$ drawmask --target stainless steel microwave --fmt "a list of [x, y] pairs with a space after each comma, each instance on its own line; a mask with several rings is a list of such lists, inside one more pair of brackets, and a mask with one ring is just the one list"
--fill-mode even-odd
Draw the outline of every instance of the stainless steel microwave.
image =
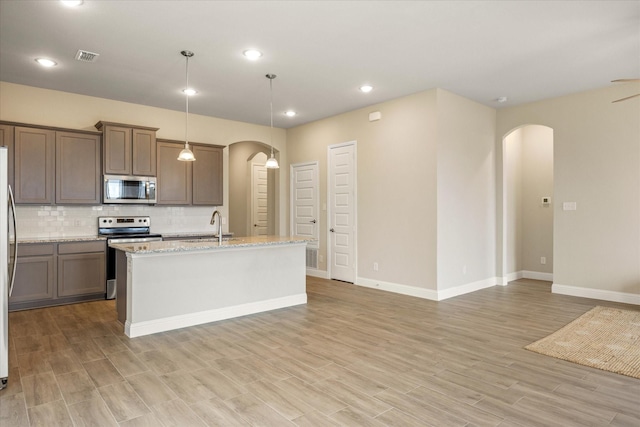
[[156, 204], [156, 177], [140, 176], [132, 176], [104, 175], [103, 204]]

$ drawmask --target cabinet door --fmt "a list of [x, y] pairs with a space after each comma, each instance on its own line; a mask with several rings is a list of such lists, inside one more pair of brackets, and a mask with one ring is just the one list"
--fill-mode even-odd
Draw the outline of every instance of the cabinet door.
[[223, 204], [223, 173], [222, 147], [193, 145], [193, 150], [196, 160], [193, 165], [193, 205], [206, 205], [219, 206]]
[[12, 189], [14, 188], [14, 127], [10, 125], [0, 125], [0, 146], [4, 147], [8, 147], [8, 182]]
[[185, 162], [177, 160], [178, 156], [184, 145], [167, 142], [159, 142], [157, 145], [157, 187], [156, 192], [158, 205], [190, 205], [192, 200], [192, 162]]
[[106, 261], [104, 252], [90, 253], [58, 255], [58, 272], [57, 276], [58, 297], [74, 296], [87, 294], [106, 293], [106, 274], [105, 265]]
[[131, 164], [131, 157], [132, 147], [131, 143], [132, 133], [131, 128], [114, 126], [105, 126], [103, 131], [104, 139], [104, 174], [127, 175], [131, 175], [132, 171]]
[[56, 132], [56, 204], [101, 204], [101, 145], [100, 136], [67, 132]]
[[132, 134], [132, 167], [133, 175], [144, 176], [156, 176], [156, 132], [151, 130], [133, 129]]
[[9, 299], [10, 304], [14, 303], [50, 299], [54, 298], [54, 255], [47, 256], [19, 256], [17, 261], [16, 268], [15, 282], [12, 295]]
[[55, 132], [50, 130], [36, 129], [21, 127], [15, 127], [15, 152], [14, 156], [15, 190], [16, 203], [23, 204], [52, 204], [54, 200], [54, 180]]

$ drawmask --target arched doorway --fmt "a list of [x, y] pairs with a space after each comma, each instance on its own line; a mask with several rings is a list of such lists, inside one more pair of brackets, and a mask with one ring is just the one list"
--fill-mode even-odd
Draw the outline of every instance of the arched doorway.
[[540, 125], [526, 125], [509, 132], [503, 139], [503, 201], [502, 277], [507, 282], [523, 278], [553, 281], [553, 230], [554, 212], [553, 181], [553, 129]]
[[[255, 201], [252, 195], [255, 186], [253, 165], [257, 162], [264, 162], [270, 154], [270, 146], [254, 141], [242, 141], [229, 145], [229, 231], [233, 233], [235, 237], [253, 236], [254, 213], [253, 205]], [[266, 210], [265, 233], [271, 235], [277, 234], [277, 198], [276, 183], [279, 169], [268, 169], [266, 175]]]

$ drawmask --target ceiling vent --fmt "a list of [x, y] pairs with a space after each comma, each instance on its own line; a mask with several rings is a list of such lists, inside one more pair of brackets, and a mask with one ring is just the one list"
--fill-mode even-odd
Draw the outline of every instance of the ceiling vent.
[[99, 55], [100, 54], [82, 50], [78, 50], [77, 54], [76, 55], [76, 60], [83, 62], [96, 62], [97, 59]]

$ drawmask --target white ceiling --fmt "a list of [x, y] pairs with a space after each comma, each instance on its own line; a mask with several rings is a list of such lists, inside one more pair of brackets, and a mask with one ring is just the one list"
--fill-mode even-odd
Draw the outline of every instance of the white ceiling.
[[[265, 125], [269, 124], [269, 83], [264, 74], [274, 72], [274, 125], [286, 128], [432, 88], [442, 88], [495, 108], [509, 106], [606, 86], [614, 79], [640, 77], [640, 1], [133, 1], [86, 0], [80, 8], [70, 9], [55, 1], [0, 0], [0, 80], [34, 86], [184, 111], [185, 58], [179, 52], [186, 49], [196, 53], [189, 63], [190, 84], [200, 92], [190, 99], [189, 112]], [[96, 63], [84, 63], [74, 60], [78, 48], [101, 54]], [[55, 59], [59, 66], [44, 70], [33, 61], [41, 55]], [[254, 63], [241, 56], [246, 48], [258, 48], [265, 55]], [[369, 94], [359, 93], [358, 86], [368, 82], [376, 88]], [[282, 116], [287, 108], [300, 113], [295, 119]], [[509, 97], [504, 105], [494, 101], [501, 96]]]

